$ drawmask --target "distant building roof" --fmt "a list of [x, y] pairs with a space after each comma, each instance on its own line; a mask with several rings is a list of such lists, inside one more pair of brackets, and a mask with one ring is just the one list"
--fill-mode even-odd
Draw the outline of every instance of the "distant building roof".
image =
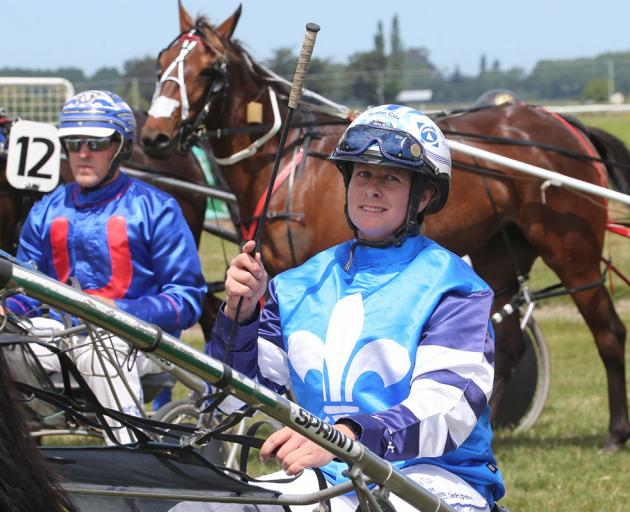
[[409, 102], [422, 102], [431, 101], [433, 93], [432, 89], [417, 89], [415, 90], [403, 90], [399, 92], [395, 100], [402, 103]]

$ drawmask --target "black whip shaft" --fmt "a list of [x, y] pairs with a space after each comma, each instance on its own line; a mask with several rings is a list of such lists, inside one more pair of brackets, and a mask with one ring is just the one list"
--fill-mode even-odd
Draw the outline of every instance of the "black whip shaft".
[[[319, 25], [309, 22], [306, 26], [306, 31], [299, 56], [289, 97], [287, 115], [284, 122], [272, 171], [263, 206], [254, 235], [254, 247], [251, 254], [255, 254], [258, 249], [271, 197], [284, 150], [294, 111], [297, 107], [303, 90], [305, 76], [307, 72], [317, 35], [320, 29]], [[229, 362], [230, 350], [242, 308], [243, 297], [240, 297], [235, 313], [235, 317], [226, 349], [224, 355], [224, 362]]]

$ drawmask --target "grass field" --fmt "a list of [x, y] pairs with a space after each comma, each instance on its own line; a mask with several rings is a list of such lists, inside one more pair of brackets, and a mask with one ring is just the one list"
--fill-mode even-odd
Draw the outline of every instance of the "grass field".
[[[591, 336], [580, 317], [568, 308], [549, 306], [548, 310], [541, 309], [537, 316], [548, 343], [552, 364], [550, 393], [545, 408], [537, 424], [526, 433], [496, 432], [494, 448], [506, 482], [507, 494], [504, 503], [514, 511], [624, 511], [628, 509], [630, 466], [630, 451], [624, 450], [616, 454], [606, 454], [600, 452], [607, 430], [608, 417], [605, 375]], [[623, 319], [626, 325], [630, 319], [630, 310], [624, 306]]]
[[584, 122], [587, 125], [601, 128], [615, 135], [625, 142], [626, 145], [630, 147], [630, 114], [626, 113], [611, 113], [609, 114], [583, 114], [579, 116], [580, 120]]

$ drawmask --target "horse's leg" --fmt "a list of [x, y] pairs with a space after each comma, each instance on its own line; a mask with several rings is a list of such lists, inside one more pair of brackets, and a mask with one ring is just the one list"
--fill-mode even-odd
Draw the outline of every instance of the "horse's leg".
[[[495, 292], [495, 300], [493, 308], [493, 312], [501, 309], [518, 292], [519, 286], [517, 278], [517, 270], [526, 275], [529, 271], [536, 256], [531, 246], [515, 226], [506, 226], [507, 243], [503, 235], [499, 233], [485, 245], [470, 255], [475, 270], [492, 288]], [[513, 314], [506, 317], [502, 322], [495, 326], [495, 375], [491, 400], [491, 420], [495, 417], [513, 371], [519, 362], [525, 349], [525, 342], [523, 333], [520, 328], [520, 319], [518, 314]], [[510, 245], [509, 250], [506, 243]]]
[[[573, 300], [592, 333], [600, 356], [606, 369], [610, 417], [608, 436], [603, 449], [612, 452], [619, 450], [630, 436], [630, 422], [628, 416], [625, 370], [625, 346], [626, 328], [618, 316], [611, 298], [603, 284], [572, 294]], [[551, 224], [548, 216], [539, 222], [529, 222], [530, 232], [528, 238], [535, 247], [539, 247], [541, 255], [548, 266], [558, 275], [564, 286], [572, 288], [598, 283], [601, 279], [600, 270], [600, 261], [603, 243], [603, 221], [599, 224], [596, 217], [599, 212], [594, 212], [591, 218], [587, 216], [588, 212], [584, 212], [582, 218], [592, 221], [581, 226], [574, 213], [567, 220], [566, 225], [559, 222]], [[601, 226], [601, 233], [597, 237], [593, 226]], [[540, 229], [541, 224], [545, 226], [545, 230]]]
[[[610, 414], [608, 436], [604, 446], [605, 451], [614, 452], [618, 451], [630, 436], [630, 426], [627, 403], [625, 369], [625, 350], [626, 328], [617, 313], [611, 298], [603, 283], [596, 288], [573, 294], [572, 297], [593, 335], [600, 356], [605, 366], [607, 378], [608, 402]], [[558, 274], [566, 287], [574, 287], [598, 281], [601, 277], [598, 270], [594, 268], [590, 272], [568, 275]]]

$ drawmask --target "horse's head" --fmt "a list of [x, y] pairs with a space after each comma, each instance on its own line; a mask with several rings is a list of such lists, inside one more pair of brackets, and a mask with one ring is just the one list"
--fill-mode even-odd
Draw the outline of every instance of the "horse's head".
[[202, 16], [194, 22], [179, 1], [180, 35], [158, 55], [158, 81], [150, 109], [148, 118], [141, 131], [141, 140], [146, 151], [153, 156], [164, 157], [173, 149], [186, 153], [190, 148], [197, 130], [201, 128], [212, 103], [224, 92], [227, 84], [227, 70], [230, 40], [241, 13], [241, 6], [218, 27], [212, 27]]

